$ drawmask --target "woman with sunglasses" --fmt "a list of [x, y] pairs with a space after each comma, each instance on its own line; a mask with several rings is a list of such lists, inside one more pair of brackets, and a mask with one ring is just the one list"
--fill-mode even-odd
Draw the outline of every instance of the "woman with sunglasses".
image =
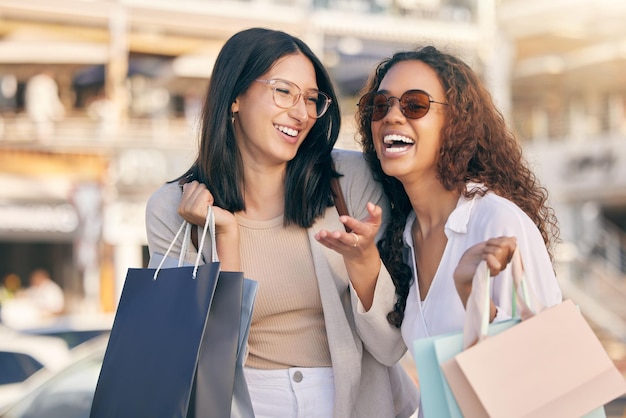
[[[248, 343], [248, 354], [244, 370], [256, 417], [318, 417], [355, 418], [408, 417], [417, 409], [416, 386], [396, 363], [406, 349], [396, 348], [401, 338], [399, 331], [381, 318], [393, 305], [395, 288], [377, 253], [368, 253], [359, 248], [358, 233], [364, 241], [373, 239], [376, 232], [368, 223], [380, 224], [382, 209], [388, 206], [379, 183], [375, 182], [360, 152], [333, 151], [340, 127], [340, 113], [332, 83], [320, 61], [303, 41], [283, 32], [253, 27], [229, 38], [218, 56], [210, 80], [202, 114], [200, 146], [195, 162], [181, 178], [190, 180], [181, 189], [177, 180], [164, 185], [150, 198], [146, 212], [150, 253], [164, 253], [183, 218], [195, 225], [204, 225], [208, 206], [213, 204], [216, 226], [216, 245], [222, 269], [240, 271], [259, 283]], [[351, 217], [370, 221], [364, 225], [351, 219], [346, 223], [355, 233], [340, 232], [340, 244], [348, 254], [343, 257], [315, 242], [314, 231], [321, 229], [339, 230], [344, 227], [336, 208], [330, 181], [338, 177]], [[368, 283], [376, 287], [375, 295], [349, 283], [354, 276], [367, 276]], [[202, 249], [205, 260], [211, 260], [211, 248]], [[195, 248], [191, 248], [186, 258], [193, 262]]]
[[[560, 303], [562, 296], [551, 265], [552, 245], [557, 238], [558, 230], [553, 210], [546, 205], [547, 195], [524, 160], [521, 149], [477, 75], [460, 59], [429, 46], [418, 50], [399, 52], [379, 64], [364, 89], [365, 93], [358, 103], [357, 125], [364, 152], [376, 178], [381, 181], [391, 204], [391, 217], [383, 238], [378, 244], [381, 257], [396, 284], [397, 302], [387, 318], [390, 323], [401, 328], [406, 345], [411, 348], [415, 339], [462, 330], [465, 313], [464, 306], [471, 290], [473, 267], [491, 251], [500, 259], [491, 265], [493, 275], [505, 268], [515, 241], [521, 253], [528, 283], [542, 304], [548, 306]], [[511, 316], [510, 268], [495, 276], [492, 293], [491, 321]], [[492, 246], [481, 244], [493, 237], [512, 237], [489, 241]]]

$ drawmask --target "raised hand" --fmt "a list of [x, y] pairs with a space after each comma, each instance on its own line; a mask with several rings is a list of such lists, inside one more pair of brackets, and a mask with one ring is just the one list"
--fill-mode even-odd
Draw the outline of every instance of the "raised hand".
[[344, 230], [334, 231], [320, 230], [315, 235], [316, 240], [325, 246], [336, 251], [344, 257], [344, 262], [353, 286], [366, 311], [370, 308], [373, 301], [375, 287], [381, 265], [380, 256], [375, 241], [382, 219], [382, 208], [368, 201], [367, 208], [368, 216], [365, 220], [360, 220], [344, 215], [340, 217], [341, 222], [353, 231], [348, 233]]

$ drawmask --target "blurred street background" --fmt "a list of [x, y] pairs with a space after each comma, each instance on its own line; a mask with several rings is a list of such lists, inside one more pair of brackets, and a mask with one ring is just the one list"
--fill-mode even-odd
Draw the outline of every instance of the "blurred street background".
[[[189, 166], [196, 152], [199, 110], [216, 55], [227, 38], [243, 28], [258, 26], [280, 29], [301, 37], [312, 47], [329, 70], [339, 94], [344, 123], [338, 147], [356, 149], [354, 119], [359, 90], [378, 61], [396, 51], [430, 43], [463, 57], [483, 78], [549, 195], [551, 205], [557, 210], [562, 238], [555, 265], [565, 297], [574, 299], [619, 368], [626, 375], [626, 29], [626, 3], [622, 0], [91, 0], [0, 0], [0, 281], [0, 321], [14, 329], [43, 327], [60, 317], [102, 317], [110, 324], [129, 267], [146, 267], [148, 259], [144, 219], [145, 201], [163, 182], [176, 178]], [[32, 272], [44, 270], [61, 291], [60, 309], [49, 309], [18, 296], [30, 285]], [[612, 416], [624, 416], [624, 403], [612, 408]]]

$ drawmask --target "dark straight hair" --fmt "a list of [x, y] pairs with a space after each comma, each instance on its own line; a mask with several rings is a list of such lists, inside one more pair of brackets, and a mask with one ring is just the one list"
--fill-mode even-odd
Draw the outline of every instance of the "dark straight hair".
[[310, 60], [315, 70], [319, 90], [328, 94], [333, 101], [327, 112], [316, 121], [293, 160], [288, 162], [285, 179], [285, 223], [308, 227], [334, 203], [330, 185], [331, 179], [338, 176], [333, 166], [331, 152], [338, 137], [340, 126], [340, 113], [337, 99], [330, 77], [320, 61], [308, 46], [300, 39], [284, 32], [262, 28], [251, 28], [237, 33], [226, 42], [217, 57], [208, 88], [201, 119], [199, 153], [192, 167], [182, 177], [189, 177], [204, 183], [214, 196], [215, 205], [232, 212], [245, 210], [243, 162], [236, 143], [232, 121], [231, 105], [239, 95], [246, 91], [252, 82], [267, 71], [283, 56], [301, 53]]

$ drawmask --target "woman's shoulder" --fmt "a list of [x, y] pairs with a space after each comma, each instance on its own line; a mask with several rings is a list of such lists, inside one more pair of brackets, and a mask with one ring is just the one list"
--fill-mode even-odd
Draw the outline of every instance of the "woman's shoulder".
[[341, 149], [333, 149], [332, 156], [335, 168], [343, 177], [342, 182], [357, 180], [362, 181], [360, 180], [370, 181], [371, 173], [369, 166], [366, 161], [364, 155], [361, 151]]
[[181, 189], [177, 182], [169, 182], [164, 184], [152, 193], [147, 202], [147, 208], [156, 209], [164, 207], [171, 207], [172, 203], [177, 204], [180, 199], [181, 193]]
[[146, 222], [149, 229], [155, 225], [163, 223], [167, 224], [178, 220], [177, 208], [181, 197], [181, 189], [177, 182], [169, 182], [164, 184], [151, 194], [146, 205]]
[[355, 164], [359, 165], [361, 164], [365, 164], [365, 160], [364, 155], [361, 151], [348, 149], [334, 148], [331, 154], [334, 162], [338, 165], [344, 165]]
[[368, 215], [366, 207], [368, 202], [372, 202], [382, 207], [385, 219], [389, 213], [387, 199], [383, 192], [381, 183], [375, 180], [368, 164], [362, 152], [353, 150], [335, 149], [332, 154], [336, 169], [341, 176], [339, 180], [347, 205], [352, 216], [358, 219], [362, 219]]
[[512, 201], [493, 192], [489, 191], [483, 195], [477, 195], [473, 198], [470, 218], [470, 222], [481, 225], [484, 228], [492, 228], [498, 225], [506, 229], [526, 228], [534, 225], [529, 216], [516, 204]]
[[501, 211], [507, 211], [518, 212], [522, 210], [514, 202], [491, 191], [489, 191], [482, 196], [477, 195], [477, 206], [483, 208], [484, 210]]
[[485, 208], [490, 208], [494, 210], [514, 210], [518, 209], [521, 210], [517, 205], [510, 200], [495, 193], [489, 190], [488, 192], [481, 196], [480, 194], [476, 195], [476, 204]]
[[178, 214], [177, 210], [182, 194], [180, 186], [176, 181], [166, 183], [153, 192], [147, 201], [145, 219], [148, 245], [150, 254], [158, 253], [163, 254], [165, 253], [183, 220]]

